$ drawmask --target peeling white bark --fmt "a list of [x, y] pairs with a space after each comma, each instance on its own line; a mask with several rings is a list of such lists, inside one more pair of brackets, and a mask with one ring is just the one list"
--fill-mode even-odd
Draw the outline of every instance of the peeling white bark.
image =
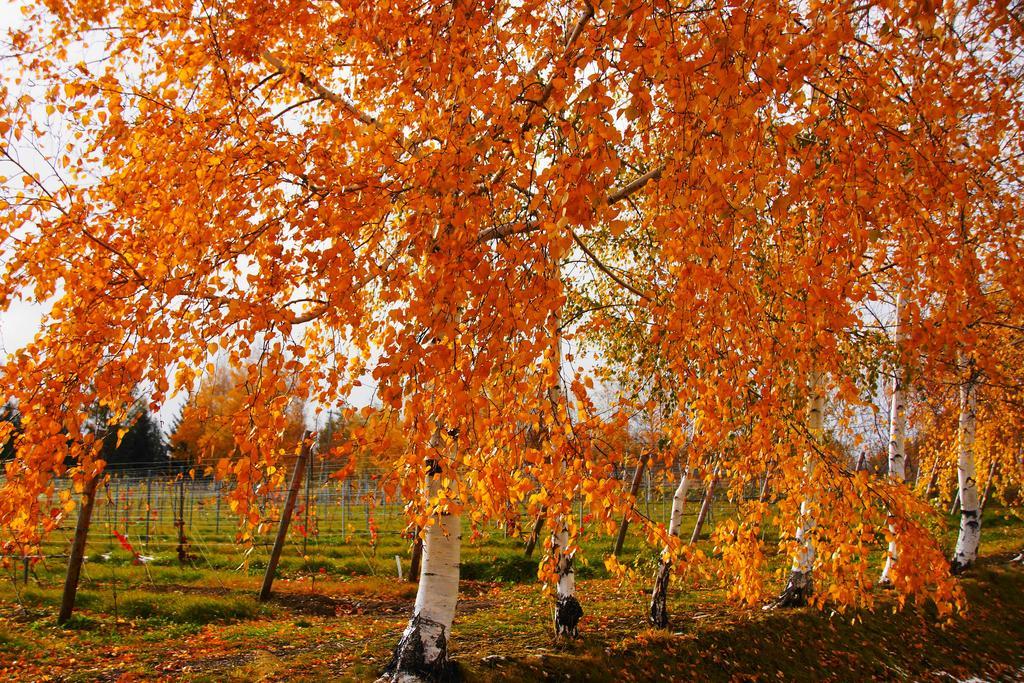
[[685, 506], [686, 498], [690, 484], [689, 468], [686, 467], [683, 476], [673, 496], [668, 533], [672, 536], [678, 536], [683, 516]]
[[[400, 640], [391, 663], [381, 680], [408, 682], [444, 679], [451, 674], [447, 648], [458, 598], [461, 542], [461, 520], [459, 514], [438, 514], [424, 535], [419, 583], [412, 617]], [[435, 498], [440, 488], [440, 469], [431, 464], [429, 477], [428, 492], [431, 499]]]
[[[906, 422], [904, 398], [902, 387], [902, 366], [898, 361], [895, 368], [890, 406], [889, 429], [888, 466], [890, 480], [901, 483], [905, 482], [906, 477], [905, 464], [905, 436]], [[891, 585], [890, 573], [893, 565], [898, 559], [898, 549], [895, 526], [890, 522], [889, 527], [891, 538], [889, 543], [886, 562], [880, 580], [881, 585]], [[896, 299], [896, 317], [893, 341], [897, 349], [897, 357], [899, 356], [900, 340], [900, 316], [902, 297], [901, 292]]]
[[[668, 625], [667, 600], [667, 593], [672, 563], [663, 557], [656, 572], [649, 613], [649, 620], [653, 625], [663, 628]], [[679, 534], [687, 495], [690, 484], [689, 467], [687, 466], [673, 497], [668, 533], [676, 538]]]
[[[575, 638], [578, 634], [578, 622], [584, 614], [576, 593], [572, 554], [568, 552], [569, 542], [569, 529], [564, 517], [558, 516], [552, 520], [552, 552], [556, 562], [557, 581], [554, 626], [556, 637], [565, 636]], [[555, 353], [558, 371], [557, 383], [548, 391], [552, 405], [557, 406], [564, 400], [568, 403], [568, 395], [563, 385], [561, 373], [564, 360], [563, 340], [561, 334], [556, 331], [561, 329], [561, 311], [557, 310], [553, 313], [555, 334]], [[566, 416], [572, 414], [567, 403]]]
[[976, 426], [976, 379], [972, 362], [968, 364], [967, 370], [968, 374], [960, 388], [959, 442], [958, 455], [958, 482], [961, 511], [960, 528], [955, 551], [951, 564], [954, 572], [960, 572], [972, 566], [976, 562], [980, 541], [981, 519], [976, 477], [974, 454], [974, 445]]
[[[815, 548], [811, 538], [811, 534], [816, 524], [811, 508], [813, 501], [809, 497], [802, 500], [800, 512], [801, 523], [797, 530], [796, 536], [801, 545], [793, 564], [793, 572], [809, 573], [812, 571], [815, 558]], [[811, 393], [807, 423], [808, 429], [815, 440], [820, 440], [823, 429], [824, 396], [821, 390], [821, 375], [816, 373], [812, 377], [810, 389]], [[813, 455], [809, 455], [805, 458], [804, 469], [807, 480], [813, 479], [815, 471], [815, 463]]]
[[572, 569], [572, 556], [567, 550], [569, 542], [569, 533], [567, 528], [563, 525], [560, 531], [554, 535], [555, 553], [559, 556], [558, 567], [558, 573], [557, 594], [560, 598], [575, 597], [575, 590], [574, 573]]
[[[414, 614], [435, 623], [441, 628], [444, 642], [448, 640], [458, 597], [458, 586], [460, 570], [461, 520], [459, 514], [439, 515], [435, 523], [428, 528], [425, 534], [420, 583], [422, 588], [417, 592]], [[428, 662], [435, 661], [446, 652], [431, 645], [426, 648], [426, 658]]]
[[[811, 533], [816, 525], [816, 521], [811, 512], [809, 499], [801, 502], [800, 511], [801, 522], [797, 529], [796, 538], [800, 545], [793, 562], [792, 571], [796, 573], [810, 573], [813, 568], [815, 557], [815, 548], [811, 538]], [[813, 475], [813, 464], [809, 459], [805, 464], [805, 472], [809, 477]]]
[[556, 560], [556, 568], [557, 576], [555, 620], [554, 624], [556, 636], [576, 637], [578, 633], [578, 623], [583, 614], [582, 608], [576, 596], [575, 580], [573, 566], [573, 555], [568, 552], [569, 540], [569, 530], [562, 519], [558, 519], [555, 526], [557, 530], [552, 536], [552, 551]]
[[[815, 548], [812, 537], [816, 522], [813, 513], [813, 499], [808, 495], [801, 501], [799, 522], [796, 535], [799, 546], [793, 560], [791, 573], [784, 592], [768, 607], [796, 607], [806, 605], [813, 592], [813, 569], [815, 561]], [[807, 425], [808, 430], [815, 440], [820, 440], [823, 428], [824, 395], [821, 390], [822, 376], [816, 372], [810, 377]], [[813, 478], [815, 470], [813, 454], [809, 453], [805, 456], [804, 465], [805, 478], [809, 481]]]

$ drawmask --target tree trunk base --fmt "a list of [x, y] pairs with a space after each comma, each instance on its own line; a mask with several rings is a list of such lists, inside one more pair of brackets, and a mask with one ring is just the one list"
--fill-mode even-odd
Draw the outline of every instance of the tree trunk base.
[[416, 614], [410, 622], [394, 651], [392, 659], [376, 683], [456, 683], [461, 680], [458, 668], [448, 657], [444, 625]]
[[950, 570], [953, 575], [959, 575], [971, 568], [976, 563], [980, 538], [981, 516], [979, 510], [962, 509], [960, 527], [955, 552], [950, 563]]
[[582, 608], [579, 602], [575, 596], [558, 596], [556, 603], [555, 629], [556, 637], [566, 636], [570, 638], [574, 638], [578, 637], [578, 624], [584, 613]]
[[667, 610], [667, 595], [672, 566], [670, 562], [662, 561], [659, 566], [652, 594], [649, 615], [649, 623], [658, 628], [664, 628], [668, 627], [669, 617]]
[[813, 593], [813, 580], [810, 572], [803, 572], [793, 571], [785, 589], [775, 600], [764, 608], [769, 609], [796, 608], [807, 606]]
[[884, 578], [879, 579], [878, 584], [879, 588], [886, 590], [892, 590], [894, 587], [892, 580], [887, 577], [882, 577]]
[[962, 560], [957, 557], [953, 557], [950, 562], [950, 573], [953, 575], [960, 575], [966, 572], [974, 566], [975, 562]]

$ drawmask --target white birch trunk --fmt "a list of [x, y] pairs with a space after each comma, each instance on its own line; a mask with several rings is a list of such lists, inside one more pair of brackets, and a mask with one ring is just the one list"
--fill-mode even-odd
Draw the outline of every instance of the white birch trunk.
[[[893, 341], [897, 351], [890, 407], [889, 429], [888, 466], [890, 480], [899, 483], [904, 483], [906, 478], [905, 447], [905, 430], [906, 426], [905, 407], [902, 386], [902, 365], [899, 361], [900, 337], [900, 317], [902, 293], [898, 293], [896, 301], [896, 317]], [[898, 559], [898, 547], [895, 535], [897, 530], [890, 520], [889, 529], [891, 538], [889, 543], [886, 562], [879, 582], [886, 586], [891, 585], [890, 573], [893, 565]]]
[[[797, 607], [806, 605], [813, 592], [813, 569], [815, 561], [815, 548], [813, 543], [812, 534], [816, 521], [813, 516], [813, 499], [806, 495], [800, 506], [800, 519], [796, 533], [796, 539], [799, 545], [793, 561], [791, 572], [786, 588], [771, 607]], [[820, 441], [823, 425], [824, 396], [821, 390], [822, 376], [816, 372], [811, 376], [808, 408], [807, 427], [813, 439]], [[805, 478], [809, 481], [813, 478], [815, 470], [813, 454], [809, 453], [805, 456], [804, 467]]]
[[569, 531], [564, 521], [560, 517], [554, 526], [557, 530], [552, 537], [552, 551], [556, 560], [556, 567], [557, 577], [555, 615], [554, 624], [556, 636], [565, 636], [574, 638], [578, 636], [578, 623], [583, 614], [582, 608], [576, 596], [576, 590], [572, 554], [568, 552], [569, 540]]
[[[553, 519], [552, 532], [552, 552], [555, 559], [557, 576], [554, 626], [556, 638], [563, 636], [574, 638], [578, 636], [578, 623], [584, 613], [576, 595], [575, 579], [572, 554], [568, 551], [570, 534], [565, 518], [560, 515]], [[566, 397], [561, 381], [561, 370], [563, 362], [562, 340], [560, 334], [556, 339], [557, 347], [556, 354], [559, 374], [557, 384], [549, 391], [552, 403], [555, 407]], [[556, 331], [560, 324], [560, 314], [555, 312], [555, 325]]]
[[690, 484], [689, 468], [687, 467], [681, 480], [673, 496], [668, 533], [672, 536], [678, 536], [682, 521], [685, 506], [686, 498]]
[[[458, 597], [461, 541], [461, 520], [459, 514], [438, 514], [425, 532], [419, 582], [413, 615], [402, 636], [389, 666], [381, 680], [408, 683], [419, 681], [447, 679], [452, 673], [448, 653], [448, 645]], [[431, 500], [435, 498], [440, 488], [440, 469], [431, 461], [429, 465], [428, 493]]]
[[766, 502], [768, 496], [769, 484], [771, 472], [771, 463], [767, 463], [766, 469], [758, 499], [759, 502]]
[[[656, 573], [649, 613], [649, 621], [654, 625], [660, 628], [666, 627], [668, 623], [667, 602], [667, 592], [672, 564], [667, 557], [668, 548], [666, 548]], [[686, 498], [690, 484], [689, 467], [687, 466], [673, 497], [668, 532], [670, 536], [677, 537], [681, 526]]]
[[[556, 562], [557, 581], [554, 626], [556, 638], [563, 636], [574, 638], [578, 636], [578, 624], [583, 615], [582, 607], [576, 595], [575, 577], [573, 567], [573, 554], [568, 552], [569, 542], [569, 529], [564, 517], [558, 516], [552, 520], [552, 552]], [[564, 358], [563, 340], [560, 332], [561, 320], [560, 309], [553, 313], [555, 352], [558, 375], [556, 383], [549, 391], [549, 396], [557, 414], [557, 407], [569, 398], [562, 384], [561, 370]], [[566, 420], [571, 412], [567, 405]]]
[[[811, 501], [806, 499], [801, 502], [800, 512], [801, 524], [797, 527], [796, 538], [800, 545], [791, 568], [794, 573], [811, 574], [815, 558], [815, 548], [810, 536], [816, 524], [810, 508]], [[814, 473], [814, 466], [811, 458], [806, 458], [804, 470], [809, 479]]]
[[968, 374], [960, 388], [960, 399], [958, 465], [958, 487], [961, 511], [960, 527], [955, 552], [951, 562], [951, 567], [954, 573], [959, 573], [973, 565], [977, 558], [980, 539], [981, 521], [974, 458], [974, 446], [976, 423], [976, 379], [974, 372], [973, 363], [967, 363]]

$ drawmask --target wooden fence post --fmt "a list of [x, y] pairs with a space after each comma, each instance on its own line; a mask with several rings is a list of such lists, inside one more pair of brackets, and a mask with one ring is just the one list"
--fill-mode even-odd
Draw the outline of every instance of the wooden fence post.
[[185, 515], [184, 510], [185, 500], [184, 475], [179, 479], [178, 514], [175, 523], [178, 530], [178, 546], [177, 551], [180, 564], [184, 565], [188, 559], [187, 545], [187, 541], [185, 533]]
[[146, 521], [145, 544], [147, 550], [150, 541], [151, 533], [152, 501], [152, 472], [150, 469], [146, 481]]
[[57, 624], [64, 625], [71, 617], [74, 607], [80, 575], [85, 553], [87, 537], [94, 505], [96, 490], [101, 474], [95, 473], [85, 481], [75, 533], [69, 557], [68, 566]]
[[546, 512], [543, 508], [536, 519], [530, 536], [528, 537], [524, 552], [526, 558], [531, 558], [545, 523]]
[[308, 470], [306, 478], [305, 493], [304, 522], [303, 545], [303, 556], [308, 555], [308, 540], [310, 532], [310, 502], [311, 486], [313, 475], [313, 457], [307, 457]]
[[268, 563], [259, 597], [259, 601], [263, 602], [269, 599], [277, 567], [286, 538], [288, 529], [298, 493], [299, 486], [301, 485], [309, 453], [310, 447], [307, 443], [306, 434], [304, 434], [300, 451], [294, 470], [284, 506], [282, 510], [277, 533]]
[[[635, 500], [641, 484], [647, 463], [648, 458], [648, 454], [642, 454], [638, 463], [631, 484], [629, 494], [631, 500]], [[629, 512], [627, 512], [621, 521], [618, 534], [612, 554], [618, 556], [621, 552], [628, 529], [629, 521]], [[648, 507], [649, 509], [650, 490], [650, 486], [648, 485], [647, 493]]]
[[694, 544], [699, 540], [705, 520], [707, 519], [711, 506], [712, 497], [717, 481], [717, 476], [718, 472], [716, 467], [715, 472], [711, 475], [702, 503], [694, 528], [690, 541], [690, 545]]
[[221, 516], [222, 499], [221, 482], [218, 481], [215, 483], [216, 507], [215, 534], [219, 536], [219, 532]]

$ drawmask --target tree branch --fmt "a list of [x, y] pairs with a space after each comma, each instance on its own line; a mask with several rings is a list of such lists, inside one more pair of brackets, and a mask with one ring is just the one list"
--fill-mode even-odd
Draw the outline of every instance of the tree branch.
[[649, 181], [660, 179], [665, 168], [665, 163], [659, 166], [609, 194], [606, 201], [609, 206], [628, 198], [636, 192], [643, 188]]
[[494, 226], [480, 230], [477, 235], [477, 241], [483, 243], [504, 238], [510, 236], [518, 234], [524, 234], [536, 231], [540, 228], [540, 223], [535, 220], [530, 220], [523, 224], [514, 223], [510, 223]]
[[[477, 241], [482, 243], [518, 234], [524, 234], [536, 231], [540, 228], [540, 223], [534, 219], [523, 224], [510, 223], [486, 228], [479, 231], [477, 237]], [[606, 204], [611, 205], [628, 198], [643, 188], [650, 180], [659, 179], [665, 169], [665, 165], [663, 164], [614, 191], [606, 197]]]
[[642, 299], [650, 301], [650, 297], [623, 280], [618, 276], [599, 259], [582, 241], [574, 231], [569, 230], [575, 242], [594, 264], [600, 270], [615, 282]]
[[346, 98], [328, 89], [319, 82], [299, 69], [287, 65], [268, 50], [264, 49], [260, 52], [261, 58], [272, 66], [278, 71], [285, 74], [293, 73], [297, 75], [299, 82], [311, 89], [324, 99], [339, 105], [359, 121], [367, 125], [378, 126], [379, 124], [376, 118], [361, 110], [353, 103]]
[[[585, 2], [586, 8], [574, 27], [559, 58], [564, 59], [568, 58], [576, 41], [578, 40], [587, 24], [594, 15], [594, 9], [590, 2]], [[527, 119], [523, 126], [523, 133], [531, 128], [530, 117], [534, 109], [544, 106], [553, 93], [554, 85], [554, 79], [549, 79], [548, 83], [544, 86], [540, 98], [536, 100], [528, 100], [530, 106], [527, 115]], [[539, 63], [530, 71], [530, 76], [536, 76], [540, 69]]]

